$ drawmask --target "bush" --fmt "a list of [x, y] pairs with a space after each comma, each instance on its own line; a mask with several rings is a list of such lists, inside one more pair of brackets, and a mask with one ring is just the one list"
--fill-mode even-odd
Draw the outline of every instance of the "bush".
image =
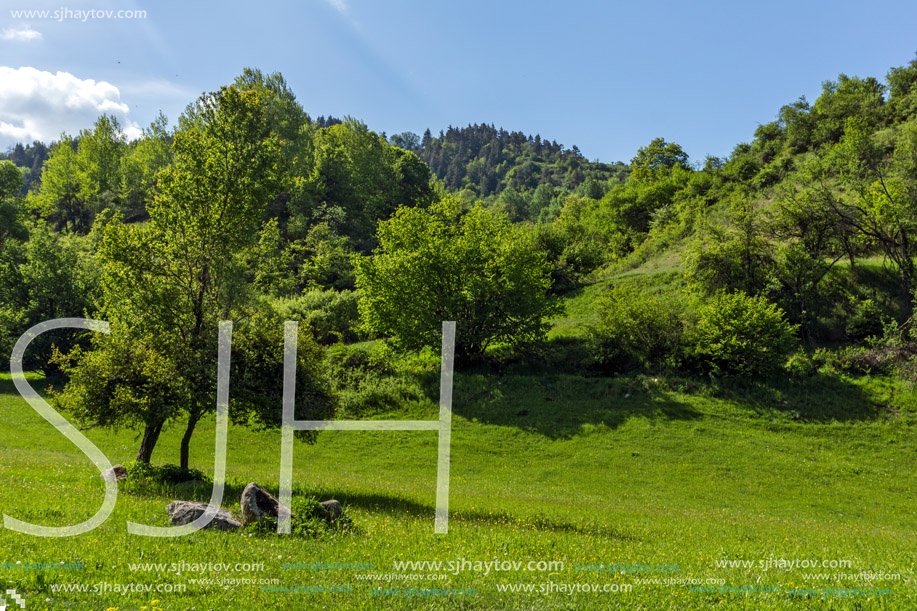
[[845, 330], [847, 337], [852, 340], [861, 340], [871, 337], [877, 337], [882, 335], [883, 331], [883, 318], [885, 314], [878, 304], [872, 299], [865, 299], [865, 300], [854, 302], [853, 311], [846, 321]]
[[591, 327], [589, 334], [590, 346], [594, 361], [601, 369], [611, 372], [662, 364], [674, 364], [680, 351], [685, 325], [683, 319], [684, 307], [669, 296], [648, 293], [632, 286], [623, 285], [614, 288], [601, 298], [599, 306], [599, 322]]
[[358, 340], [359, 314], [358, 310], [359, 294], [353, 291], [313, 290], [294, 298], [277, 300], [274, 304], [276, 310], [284, 320], [293, 320], [307, 323], [311, 326], [317, 342], [326, 345], [338, 342], [352, 342]]
[[550, 325], [546, 319], [562, 311], [562, 305], [549, 295], [551, 266], [537, 247], [531, 233], [518, 228], [503, 218], [477, 206], [466, 212], [455, 198], [448, 198], [425, 209], [401, 207], [392, 218], [378, 225], [379, 246], [371, 256], [357, 260], [357, 285], [361, 288], [360, 312], [365, 327], [376, 334], [389, 336], [396, 347], [402, 350], [416, 352], [429, 348], [439, 351], [443, 321], [455, 321], [457, 328], [455, 354], [458, 362], [477, 360], [491, 345], [531, 345], [542, 342]]
[[391, 364], [391, 355], [374, 354], [359, 348], [330, 352], [327, 359], [331, 380], [339, 401], [339, 412], [343, 417], [360, 418], [380, 413], [392, 412], [413, 404], [430, 403], [418, 383], [403, 372], [397, 371]]
[[[357, 529], [352, 520], [346, 512], [335, 520], [331, 520], [326, 509], [315, 499], [297, 496], [292, 499], [290, 510], [292, 514], [291, 523], [291, 534], [306, 537], [313, 537], [317, 538], [334, 533], [356, 532]], [[264, 517], [259, 521], [254, 521], [245, 526], [245, 531], [250, 534], [262, 536], [272, 536], [277, 534], [277, 519]]]
[[803, 352], [801, 352], [791, 356], [785, 364], [785, 369], [790, 376], [803, 379], [813, 377], [819, 373], [819, 368], [823, 363], [821, 360]]
[[132, 461], [124, 464], [129, 480], [169, 485], [174, 485], [192, 481], [198, 481], [211, 486], [213, 481], [201, 471], [193, 468], [185, 469], [173, 464], [155, 465], [139, 461]]
[[532, 229], [537, 247], [544, 252], [547, 259], [551, 265], [550, 275], [552, 284], [551, 293], [560, 294], [569, 291], [581, 285], [584, 277], [604, 263], [606, 254], [604, 244], [582, 223], [577, 220], [571, 220], [569, 216], [564, 216], [549, 224], [545, 223], [536, 225]]
[[773, 373], [780, 369], [797, 342], [795, 335], [795, 326], [787, 322], [782, 311], [762, 297], [752, 297], [742, 292], [728, 293], [721, 292], [714, 295], [698, 312], [698, 320], [690, 335], [690, 343], [694, 358], [705, 372], [716, 375], [760, 376]]

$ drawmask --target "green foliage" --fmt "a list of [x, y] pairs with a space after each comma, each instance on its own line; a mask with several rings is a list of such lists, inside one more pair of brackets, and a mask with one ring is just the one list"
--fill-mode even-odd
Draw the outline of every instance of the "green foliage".
[[273, 305], [281, 319], [304, 322], [313, 330], [316, 340], [321, 344], [329, 344], [339, 342], [353, 342], [359, 339], [360, 314], [358, 309], [359, 293], [351, 291], [340, 291], [315, 289], [304, 293], [298, 297], [275, 300]]
[[5, 306], [0, 306], [0, 365], [4, 369], [8, 369], [11, 353], [16, 342], [23, 332], [29, 328], [28, 320], [24, 313], [14, 307]]
[[686, 277], [703, 291], [709, 294], [721, 290], [741, 290], [755, 295], [767, 286], [773, 264], [773, 246], [764, 235], [762, 213], [745, 199], [733, 206], [730, 215], [731, 223], [727, 226], [712, 223], [706, 225], [703, 232], [699, 232], [688, 249], [685, 264]]
[[9, 160], [22, 171], [24, 183], [20, 193], [24, 195], [30, 191], [33, 185], [37, 185], [40, 181], [42, 173], [42, 168], [48, 156], [48, 147], [40, 142], [36, 141], [29, 145], [18, 143], [6, 153], [0, 153], [0, 160]]
[[746, 377], [766, 376], [778, 371], [797, 342], [794, 327], [785, 320], [783, 312], [764, 298], [750, 296], [742, 292], [729, 293], [719, 292], [712, 296], [698, 310], [696, 324], [692, 327], [688, 339], [694, 358], [702, 370], [713, 375], [734, 375]]
[[917, 122], [913, 121], [902, 125], [897, 133], [891, 151], [873, 135], [867, 122], [862, 117], [851, 117], [846, 122], [844, 135], [839, 144], [826, 154], [824, 162], [835, 172], [843, 193], [830, 202], [838, 221], [852, 228], [866, 239], [877, 245], [898, 270], [901, 278], [901, 294], [905, 302], [910, 304], [910, 295], [917, 282], [917, 269], [914, 264], [914, 258], [917, 254], [914, 237], [917, 232], [917, 214], [912, 203], [917, 195]]
[[598, 303], [598, 321], [589, 328], [589, 345], [591, 357], [597, 366], [607, 372], [621, 372], [637, 368], [676, 367], [680, 353], [686, 326], [687, 313], [684, 306], [675, 296], [649, 292], [632, 285], [624, 284], [615, 287], [607, 292]]
[[130, 218], [145, 216], [145, 207], [153, 198], [158, 175], [171, 161], [171, 135], [167, 130], [167, 120], [161, 113], [138, 140], [128, 143], [119, 123], [113, 116], [101, 115], [91, 130], [82, 130], [76, 140], [64, 134], [60, 141], [52, 147], [42, 170], [40, 186], [30, 194], [30, 207], [60, 230], [67, 229], [84, 234], [89, 232], [96, 214], [107, 209], [113, 209]]
[[339, 399], [339, 410], [343, 417], [357, 419], [398, 410], [409, 410], [413, 406], [428, 407], [432, 403], [417, 380], [396, 363], [397, 359], [387, 350], [368, 350], [360, 347], [348, 348], [339, 346], [329, 350], [327, 361], [335, 392]]
[[246, 67], [241, 75], [235, 79], [234, 86], [243, 91], [252, 91], [257, 93], [262, 105], [261, 114], [269, 125], [271, 132], [278, 140], [288, 155], [294, 156], [304, 152], [296, 149], [304, 128], [311, 122], [309, 116], [302, 108], [283, 76], [278, 72], [267, 74], [256, 68]]
[[[98, 271], [96, 261], [85, 238], [57, 234], [41, 222], [32, 228], [28, 243], [12, 242], [0, 251], [0, 344], [3, 349], [0, 360], [6, 367], [13, 345], [20, 335], [33, 325], [52, 319], [68, 317], [81, 317], [94, 307], [99, 291]], [[69, 331], [59, 331], [41, 335], [31, 343], [24, 364], [27, 369], [37, 368], [49, 373], [54, 372], [54, 366], [49, 362], [54, 344], [66, 350], [75, 345], [78, 333]]]
[[570, 196], [567, 200], [558, 218], [553, 223], [541, 223], [533, 227], [537, 247], [543, 251], [551, 265], [551, 289], [553, 293], [562, 293], [578, 287], [587, 275], [606, 261], [607, 253], [607, 244], [606, 237], [585, 219], [581, 213], [584, 206], [588, 206], [589, 200]]
[[[252, 248], [266, 203], [280, 189], [280, 148], [262, 114], [264, 105], [259, 93], [227, 87], [199, 99], [193, 118], [185, 120], [173, 143], [174, 162], [159, 174], [157, 197], [149, 207], [150, 223], [140, 227], [109, 223], [99, 250], [104, 269], [101, 315], [112, 324], [112, 336], [94, 341], [94, 354], [71, 369], [71, 380], [64, 392], [71, 410], [97, 423], [114, 424], [122, 417], [139, 417], [146, 427], [138, 459], [147, 462], [164, 423], [180, 412], [188, 415], [188, 428], [181, 447], [181, 466], [186, 468], [191, 434], [200, 418], [215, 408], [217, 322], [241, 315], [253, 297], [246, 280], [247, 251]], [[107, 376], [86, 371], [102, 362], [120, 368], [119, 359], [135, 345], [144, 354], [124, 384], [114, 372]], [[269, 360], [253, 364], [253, 368], [274, 366]], [[154, 363], [153, 374], [141, 367], [143, 362]]]
[[298, 287], [305, 289], [323, 289], [346, 290], [355, 288], [355, 272], [353, 262], [354, 251], [350, 239], [337, 233], [326, 223], [320, 223], [311, 228], [304, 240], [291, 245], [290, 250], [300, 263], [298, 270]]
[[855, 303], [853, 311], [846, 322], [845, 329], [847, 337], [853, 340], [861, 340], [871, 337], [876, 337], [881, 335], [883, 331], [883, 322], [884, 312], [874, 300], [870, 299], [866, 299]]
[[23, 175], [21, 170], [10, 161], [2, 160], [0, 163], [0, 199], [8, 199], [13, 197], [18, 194], [23, 185]]
[[[346, 512], [336, 520], [332, 520], [326, 509], [314, 498], [306, 498], [302, 496], [294, 496], [290, 505], [291, 517], [291, 534], [301, 537], [321, 538], [336, 533], [354, 533], [358, 530], [352, 519]], [[244, 531], [250, 535], [267, 536], [277, 536], [277, 519], [264, 518], [260, 521], [254, 521], [246, 525]]]
[[[583, 157], [578, 148], [565, 149], [555, 141], [543, 140], [540, 135], [528, 136], [483, 124], [458, 128], [452, 127], [435, 137], [427, 130], [417, 149], [419, 156], [452, 193], [468, 192], [470, 201], [496, 199], [506, 190], [511, 189], [526, 203], [540, 189], [545, 188], [561, 190], [565, 195], [572, 194], [588, 181], [592, 181], [589, 193], [577, 193], [592, 198], [601, 197], [603, 185], [620, 181], [627, 176], [628, 167], [622, 163], [610, 164], [589, 161]], [[544, 207], [546, 191], [542, 191], [529, 206], [513, 208], [513, 213], [534, 221]]]
[[0, 162], [0, 250], [1, 252], [6, 242], [11, 239], [20, 240], [25, 239], [28, 233], [24, 223], [24, 211], [18, 194], [23, 184], [23, 173], [12, 162], [4, 160]]
[[398, 348], [414, 351], [441, 345], [441, 321], [457, 321], [457, 357], [466, 360], [481, 356], [489, 345], [506, 343], [518, 346], [542, 341], [548, 325], [545, 320], [560, 308], [548, 294], [550, 267], [529, 233], [513, 227], [508, 221], [479, 207], [464, 212], [456, 199], [446, 199], [425, 210], [402, 207], [390, 221], [380, 222], [378, 236], [380, 244], [373, 255], [359, 260], [357, 266], [357, 285], [361, 291], [360, 312], [365, 326], [372, 333], [389, 336]]
[[[54, 404], [60, 409], [71, 414], [84, 425], [112, 428], [127, 427], [143, 427], [159, 432], [164, 423], [178, 416], [182, 408], [194, 400], [195, 389], [190, 381], [176, 373], [181, 365], [156, 344], [156, 339], [135, 334], [128, 334], [116, 328], [109, 334], [94, 333], [91, 337], [91, 349], [85, 351], [78, 346], [67, 354], [55, 352], [55, 362], [68, 377], [68, 382], [62, 391], [54, 395]], [[208, 398], [215, 396], [211, 391]]]
[[814, 145], [837, 142], [845, 132], [845, 123], [852, 118], [862, 121], [872, 132], [883, 120], [885, 87], [874, 78], [870, 77], [863, 79], [840, 74], [837, 81], [828, 81], [823, 84], [823, 91], [812, 107], [812, 112], [816, 119], [812, 136]]
[[495, 203], [496, 209], [506, 216], [511, 222], [518, 222], [528, 218], [530, 214], [530, 204], [528, 198], [523, 195], [513, 188], [509, 187], [500, 193]]
[[205, 485], [212, 485], [211, 478], [198, 469], [183, 469], [179, 466], [173, 464], [155, 465], [138, 461], [128, 461], [123, 465], [127, 471], [129, 480], [135, 480], [146, 483], [170, 485], [180, 484], [191, 481], [201, 482]]
[[[230, 413], [233, 421], [259, 429], [281, 427], [282, 417], [284, 366], [284, 319], [272, 310], [261, 308], [250, 313], [234, 328], [232, 351]], [[299, 420], [312, 420], [331, 419], [337, 404], [322, 364], [324, 359], [323, 349], [316, 343], [308, 324], [301, 324], [298, 328], [294, 416]], [[313, 443], [316, 438], [316, 431], [297, 431], [297, 437]]]
[[902, 122], [914, 117], [917, 112], [917, 58], [905, 66], [897, 67], [890, 70], [887, 76], [889, 97], [888, 102], [889, 111], [892, 119]]
[[683, 150], [681, 146], [675, 143], [668, 143], [662, 138], [655, 138], [645, 147], [639, 148], [635, 157], [631, 160], [632, 176], [637, 180], [645, 182], [654, 182], [677, 167], [688, 170], [688, 155]]
[[167, 119], [161, 112], [158, 116], [144, 132], [141, 138], [129, 144], [121, 159], [121, 176], [119, 209], [126, 217], [145, 216], [146, 207], [154, 198], [158, 174], [172, 162], [172, 135], [167, 128]]
[[92, 207], [92, 202], [87, 202], [80, 196], [82, 175], [81, 164], [72, 139], [64, 135], [60, 141], [52, 146], [43, 170], [40, 189], [30, 199], [30, 206], [58, 228], [68, 227], [79, 232], [88, 232], [95, 211]]
[[308, 176], [298, 177], [290, 206], [294, 216], [304, 217], [303, 224], [326, 222], [336, 232], [352, 238], [360, 250], [369, 250], [372, 246], [376, 221], [389, 218], [399, 205], [426, 207], [433, 199], [429, 170], [414, 153], [392, 146], [361, 122], [349, 118], [346, 122], [316, 130], [313, 137], [314, 163]]
[[101, 115], [91, 130], [82, 130], [75, 141], [65, 134], [56, 145], [52, 146], [49, 157], [43, 169], [40, 186], [32, 198], [32, 207], [58, 229], [66, 228], [79, 233], [89, 233], [94, 216], [101, 210], [110, 207], [120, 209], [122, 201], [122, 158], [126, 149], [126, 138], [117, 119], [107, 115]]
[[258, 244], [252, 254], [251, 268], [254, 272], [254, 283], [257, 288], [268, 295], [280, 297], [297, 295], [306, 290], [320, 290], [324, 289], [347, 290], [353, 289], [355, 284], [355, 274], [352, 260], [354, 253], [351, 240], [333, 230], [327, 222], [318, 223], [309, 229], [305, 238], [289, 241], [285, 240], [276, 219], [269, 219], [261, 229]]
[[819, 372], [820, 365], [819, 360], [804, 352], [798, 352], [790, 356], [785, 365], [786, 372], [792, 377], [799, 378], [810, 378], [816, 376]]
[[[606, 260], [624, 257], [643, 246], [645, 250], [658, 250], [682, 238], [691, 228], [698, 209], [708, 203], [714, 182], [707, 174], [694, 171], [687, 166], [687, 156], [678, 145], [657, 139], [641, 150], [632, 161], [632, 174], [624, 184], [612, 184], [602, 194], [592, 191], [602, 199], [578, 201], [575, 217], [595, 236], [599, 237], [606, 253]], [[567, 198], [566, 206], [573, 198]]]

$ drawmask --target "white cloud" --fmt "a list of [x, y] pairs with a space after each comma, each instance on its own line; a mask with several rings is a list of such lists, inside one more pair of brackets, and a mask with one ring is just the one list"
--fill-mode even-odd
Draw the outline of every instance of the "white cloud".
[[344, 0], [324, 0], [326, 4], [335, 9], [344, 20], [347, 23], [354, 29], [360, 32], [363, 30], [361, 23], [352, 16], [350, 12], [350, 8]]
[[344, 0], [326, 0], [327, 3], [336, 10], [343, 15], [346, 15], [348, 12], [348, 8]]
[[40, 40], [44, 37], [40, 32], [33, 29], [27, 25], [16, 28], [9, 28], [3, 29], [0, 33], [0, 39], [8, 41], [28, 42], [36, 40]]
[[129, 118], [129, 106], [121, 101], [119, 89], [108, 82], [89, 79], [81, 79], [67, 72], [50, 73], [30, 67], [14, 68], [0, 66], [0, 151], [18, 142], [30, 142], [37, 139], [47, 143], [58, 138], [63, 131], [75, 135], [81, 129], [89, 128], [100, 114], [108, 114], [117, 117], [128, 138], [137, 138], [141, 133], [139, 126]]

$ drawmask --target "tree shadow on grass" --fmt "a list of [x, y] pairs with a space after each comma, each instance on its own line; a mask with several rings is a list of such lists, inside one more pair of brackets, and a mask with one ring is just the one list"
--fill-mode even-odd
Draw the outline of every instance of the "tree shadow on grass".
[[[638, 541], [638, 538], [606, 525], [591, 521], [576, 523], [538, 514], [522, 517], [505, 512], [487, 512], [478, 510], [450, 512], [450, 522], [471, 524], [481, 523], [523, 530], [558, 532], [595, 536], [624, 541]], [[386, 514], [396, 517], [415, 517], [421, 520], [429, 519], [431, 533], [434, 524], [435, 510], [433, 505], [390, 494], [368, 492], [334, 491], [327, 487], [294, 486], [293, 495], [316, 499], [321, 501], [333, 498], [341, 502], [346, 511], [348, 507], [356, 507], [369, 512]], [[121, 483], [127, 493], [148, 497], [161, 497], [163, 501], [180, 500], [206, 502], [210, 501], [211, 487], [209, 482], [169, 485], [145, 484], [141, 482]], [[221, 506], [236, 514], [240, 514], [239, 502], [245, 485], [239, 481], [227, 481]], [[273, 495], [278, 496], [277, 486], [265, 485], [266, 489]]]
[[873, 421], [887, 413], [888, 406], [879, 401], [860, 385], [840, 375], [826, 373], [804, 378], [786, 377], [769, 380], [747, 381], [723, 379], [710, 383], [706, 390], [714, 397], [730, 401], [759, 415], [765, 415], [775, 412], [783, 413], [793, 420], [816, 423]]
[[[127, 494], [148, 498], [159, 497], [164, 499], [203, 502], [210, 502], [213, 486], [211, 481], [191, 480], [187, 482], [173, 483], [165, 483], [129, 477], [126, 481], [119, 483], [119, 489]], [[222, 505], [238, 505], [243, 491], [248, 482], [243, 483], [237, 480], [228, 480], [224, 485]]]
[[[598, 536], [611, 539], [634, 541], [639, 539], [606, 525], [590, 521], [579, 523], [558, 520], [554, 518], [540, 515], [522, 517], [503, 512], [474, 511], [450, 511], [450, 523], [483, 523], [525, 530], [559, 532]], [[413, 515], [423, 519], [429, 518], [431, 530], [433, 526], [435, 511], [433, 506], [392, 495], [377, 493], [349, 492], [344, 491], [334, 493], [334, 498], [340, 501], [345, 508], [352, 506], [376, 513], [384, 513], [395, 516]], [[323, 488], [319, 493], [309, 489], [300, 490], [302, 494], [319, 498], [328, 496], [329, 491]]]
[[[593, 426], [617, 427], [634, 417], [664, 420], [695, 420], [703, 417], [691, 395], [732, 402], [733, 406], [763, 416], [781, 413], [790, 420], [818, 423], [868, 421], [874, 420], [891, 410], [861, 384], [843, 376], [827, 373], [802, 378], [785, 375], [763, 380], [721, 378], [716, 379], [680, 374], [647, 375], [637, 371], [615, 376], [598, 376], [585, 365], [588, 360], [588, 349], [581, 338], [554, 338], [539, 358], [511, 356], [456, 370], [453, 393], [453, 412], [469, 420], [535, 432], [554, 439], [568, 439]], [[432, 401], [438, 401], [439, 377], [437, 372], [424, 377], [422, 385]]]
[[565, 374], [514, 375], [477, 374], [457, 375], [453, 395], [453, 411], [469, 420], [535, 432], [553, 439], [567, 439], [583, 432], [591, 426], [603, 426], [614, 429], [633, 417], [666, 420], [696, 420], [702, 415], [688, 403], [679, 399], [677, 394], [646, 384], [646, 380], [630, 377], [608, 378], [594, 378]]

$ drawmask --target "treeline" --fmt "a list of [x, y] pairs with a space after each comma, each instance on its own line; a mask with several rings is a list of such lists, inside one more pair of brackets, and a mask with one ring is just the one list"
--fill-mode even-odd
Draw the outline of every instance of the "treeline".
[[20, 193], [24, 194], [31, 190], [33, 183], [36, 185], [40, 183], [41, 173], [44, 164], [48, 157], [49, 149], [44, 143], [35, 140], [31, 145], [25, 146], [21, 143], [17, 143], [9, 152], [0, 154], [0, 160], [8, 160], [18, 167], [22, 169], [24, 183]]
[[451, 127], [434, 137], [428, 128], [422, 138], [409, 132], [391, 136], [390, 141], [400, 147], [416, 152], [448, 189], [467, 201], [481, 200], [491, 202], [506, 191], [507, 195], [501, 202], [515, 220], [535, 219], [560, 196], [576, 192], [582, 195], [599, 196], [612, 184], [622, 182], [628, 174], [628, 166], [621, 162], [610, 164], [586, 160], [576, 146], [566, 149], [555, 141], [543, 140], [540, 135], [533, 136], [484, 124], [460, 128]]

